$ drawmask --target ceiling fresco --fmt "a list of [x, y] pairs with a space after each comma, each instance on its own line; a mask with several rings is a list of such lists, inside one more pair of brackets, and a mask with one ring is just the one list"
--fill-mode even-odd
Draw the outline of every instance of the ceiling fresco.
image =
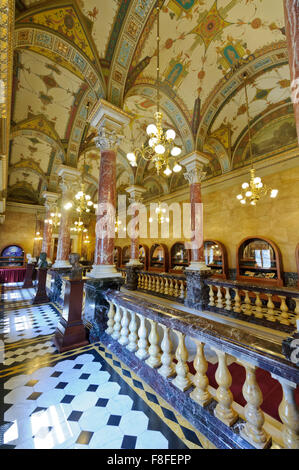
[[[87, 102], [93, 104], [100, 98], [104, 98], [132, 115], [131, 124], [124, 129], [124, 136], [117, 155], [117, 189], [121, 194], [129, 184], [142, 184], [146, 189], [145, 197], [154, 197], [177, 190], [187, 184], [182, 173], [168, 177], [156, 175], [153, 166], [140, 158], [136, 169], [129, 166], [126, 154], [146, 141], [146, 126], [153, 121], [157, 93], [156, 72], [156, 0], [79, 0], [53, 1], [23, 0], [16, 3], [15, 45], [10, 162], [8, 196], [20, 200], [23, 190], [24, 200], [39, 203], [41, 192], [46, 189], [59, 192], [57, 168], [62, 163], [84, 170], [89, 190], [96, 203], [100, 158], [100, 152], [93, 143], [93, 135], [86, 124]], [[160, 87], [164, 127], [176, 129], [176, 142], [182, 149], [182, 156], [198, 149], [206, 153], [209, 163], [205, 169], [207, 179], [216, 177], [248, 164], [249, 148], [244, 88], [241, 72], [246, 70], [249, 76], [248, 93], [254, 155], [254, 159], [264, 159], [295, 147], [296, 139], [293, 108], [290, 99], [291, 89], [282, 0], [161, 0], [160, 25]]]

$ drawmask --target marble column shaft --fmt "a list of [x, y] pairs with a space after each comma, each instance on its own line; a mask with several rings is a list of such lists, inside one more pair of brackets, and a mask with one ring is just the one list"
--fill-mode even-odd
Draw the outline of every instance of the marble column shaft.
[[[42, 252], [48, 253], [47, 254], [47, 258], [50, 258], [51, 252], [51, 244], [52, 240], [53, 226], [48, 222], [44, 222], [43, 240], [42, 245]], [[48, 221], [51, 217], [51, 208], [47, 206], [46, 219]]]
[[58, 171], [58, 175], [62, 178], [61, 184], [62, 192], [62, 203], [60, 223], [56, 259], [53, 268], [63, 268], [71, 266], [68, 259], [70, 251], [70, 243], [71, 239], [70, 234], [70, 229], [72, 221], [72, 213], [71, 209], [68, 210], [64, 208], [65, 204], [72, 201], [73, 193], [75, 189], [80, 177], [80, 173], [78, 170], [71, 167], [63, 167]]
[[[105, 149], [101, 151], [100, 173], [99, 178], [99, 204], [107, 204], [107, 207], [114, 208], [114, 214], [109, 214], [107, 218], [107, 212], [97, 215], [96, 245], [95, 243], [95, 259], [94, 261], [96, 265], [113, 265], [114, 236], [116, 197], [116, 153], [114, 149]], [[101, 220], [104, 216], [107, 219], [106, 232], [104, 236], [99, 229], [101, 226]]]
[[[197, 204], [202, 204], [201, 191], [201, 182], [190, 183], [190, 192], [191, 214], [191, 230], [194, 235], [192, 243], [191, 255], [191, 259], [193, 262], [204, 261], [204, 257], [203, 234], [203, 226], [202, 221], [197, 221]], [[198, 248], [197, 237], [194, 236], [197, 229], [201, 232], [200, 236], [202, 241], [202, 245]]]

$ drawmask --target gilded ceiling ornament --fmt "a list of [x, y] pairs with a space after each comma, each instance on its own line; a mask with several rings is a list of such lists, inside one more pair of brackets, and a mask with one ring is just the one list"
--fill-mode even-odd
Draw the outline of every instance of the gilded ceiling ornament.
[[211, 9], [195, 28], [190, 32], [197, 35], [201, 37], [205, 45], [205, 47], [207, 50], [210, 44], [224, 29], [232, 24], [232, 23], [225, 21], [221, 16], [217, 8], [217, 3], [216, 0]]

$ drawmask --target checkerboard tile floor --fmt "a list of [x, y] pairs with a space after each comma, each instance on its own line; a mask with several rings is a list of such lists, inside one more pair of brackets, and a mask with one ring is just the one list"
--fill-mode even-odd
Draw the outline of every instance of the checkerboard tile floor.
[[51, 305], [46, 304], [34, 306], [28, 305], [11, 308], [5, 310], [0, 320], [0, 335], [3, 335], [5, 343], [12, 343], [24, 339], [34, 338], [41, 335], [47, 335], [55, 332], [59, 315], [57, 309]]
[[[146, 385], [139, 380], [111, 354], [99, 344], [89, 345], [83, 348], [61, 354], [57, 353], [49, 336], [58, 319], [58, 314], [54, 305], [33, 306], [0, 312], [1, 337], [3, 342], [4, 363], [0, 375], [0, 448], [31, 449], [171, 449], [202, 448], [200, 437], [194, 429]], [[21, 340], [17, 333], [22, 331], [25, 332]], [[24, 328], [27, 320], [29, 327]], [[9, 331], [9, 325], [13, 325]]]

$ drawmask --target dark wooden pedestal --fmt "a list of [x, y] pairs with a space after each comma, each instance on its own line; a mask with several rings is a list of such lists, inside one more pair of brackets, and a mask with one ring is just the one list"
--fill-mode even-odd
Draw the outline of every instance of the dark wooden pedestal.
[[39, 267], [37, 276], [38, 282], [36, 295], [32, 301], [32, 304], [37, 304], [46, 303], [50, 302], [46, 292], [46, 288], [47, 268], [40, 268]]
[[24, 279], [23, 288], [28, 288], [33, 287], [33, 276], [35, 268], [35, 265], [33, 264], [27, 264], [26, 268], [25, 277]]
[[53, 341], [59, 352], [62, 352], [87, 345], [89, 343], [86, 339], [86, 334], [82, 319], [82, 307], [84, 279], [76, 280], [68, 278], [64, 278], [66, 283], [65, 288], [64, 303], [63, 312], [56, 329]]

